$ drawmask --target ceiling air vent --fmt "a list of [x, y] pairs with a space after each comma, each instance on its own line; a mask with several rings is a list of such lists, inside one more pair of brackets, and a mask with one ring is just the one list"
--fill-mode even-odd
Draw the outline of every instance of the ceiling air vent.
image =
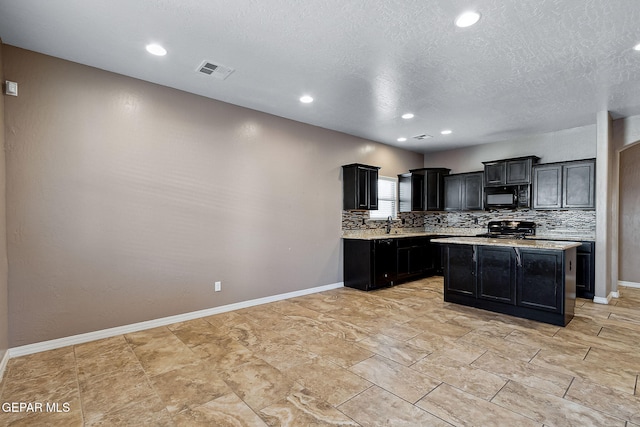
[[234, 68], [227, 67], [220, 64], [216, 64], [210, 61], [204, 60], [196, 70], [198, 72], [210, 76], [214, 77], [220, 80], [226, 79], [230, 74], [234, 72]]
[[421, 140], [423, 140], [428, 139], [433, 137], [433, 136], [426, 134], [421, 134], [419, 135], [413, 136], [412, 139]]

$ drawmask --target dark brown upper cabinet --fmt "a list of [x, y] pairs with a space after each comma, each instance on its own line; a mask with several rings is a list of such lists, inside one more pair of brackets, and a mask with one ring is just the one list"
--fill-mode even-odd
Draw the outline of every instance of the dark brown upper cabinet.
[[440, 168], [423, 168], [411, 170], [409, 173], [398, 175], [399, 212], [422, 211], [436, 211], [444, 209], [444, 177], [449, 174], [450, 169]]
[[560, 209], [562, 206], [562, 164], [550, 164], [548, 165], [539, 165], [533, 168], [533, 190], [532, 207], [535, 209]]
[[533, 168], [533, 209], [595, 209], [595, 159], [538, 165]]
[[532, 166], [539, 161], [539, 157], [535, 156], [524, 157], [486, 162], [483, 162], [484, 166], [484, 185], [488, 187], [495, 186], [516, 185], [531, 184], [531, 176]]
[[575, 209], [595, 209], [595, 160], [567, 163], [563, 166], [563, 207]]
[[483, 180], [483, 172], [474, 172], [472, 173], [452, 174], [444, 177], [444, 209], [448, 211], [455, 211], [460, 210], [464, 211], [471, 210], [482, 210], [484, 201]]
[[378, 210], [378, 175], [379, 167], [360, 164], [343, 165], [343, 210]]

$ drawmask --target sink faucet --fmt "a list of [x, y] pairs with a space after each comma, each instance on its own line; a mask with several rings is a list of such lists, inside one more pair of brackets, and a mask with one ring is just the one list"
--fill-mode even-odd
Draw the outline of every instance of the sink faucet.
[[392, 225], [392, 216], [388, 216], [386, 225], [385, 230], [386, 228], [386, 234], [390, 234]]

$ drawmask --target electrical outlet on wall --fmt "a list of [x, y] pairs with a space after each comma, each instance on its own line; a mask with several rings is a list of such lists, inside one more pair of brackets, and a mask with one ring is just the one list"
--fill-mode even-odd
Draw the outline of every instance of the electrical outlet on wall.
[[221, 291], [221, 281], [216, 281], [214, 285], [214, 291], [217, 292]]

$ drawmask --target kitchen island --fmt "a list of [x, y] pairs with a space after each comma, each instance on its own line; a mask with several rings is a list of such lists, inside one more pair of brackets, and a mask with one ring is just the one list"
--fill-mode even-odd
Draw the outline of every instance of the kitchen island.
[[444, 289], [444, 297], [446, 301], [557, 325], [564, 326], [573, 318], [576, 294], [576, 248], [581, 244], [577, 242], [475, 237], [451, 237], [430, 240], [441, 245], [443, 249]]

